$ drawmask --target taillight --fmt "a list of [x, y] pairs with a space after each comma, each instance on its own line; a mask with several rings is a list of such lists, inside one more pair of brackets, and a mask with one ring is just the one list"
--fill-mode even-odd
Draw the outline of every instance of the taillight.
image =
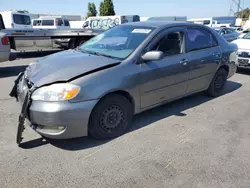
[[1, 39], [2, 45], [9, 45], [9, 40], [7, 36], [6, 36]]

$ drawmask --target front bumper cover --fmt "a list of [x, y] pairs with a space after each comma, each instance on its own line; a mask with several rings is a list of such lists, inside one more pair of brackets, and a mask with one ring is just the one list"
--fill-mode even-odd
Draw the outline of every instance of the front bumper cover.
[[[92, 111], [98, 100], [94, 100], [74, 103], [69, 101], [52, 102], [40, 101], [32, 101], [31, 98], [32, 93], [35, 89], [33, 87], [29, 89], [27, 82], [24, 77], [22, 72], [17, 78], [10, 94], [10, 96], [14, 97], [18, 100], [22, 107], [22, 110], [19, 116], [17, 143], [20, 144], [22, 140], [22, 132], [24, 128], [24, 122], [26, 118], [30, 122], [30, 126], [37, 132], [43, 136], [54, 139], [63, 139], [79, 137], [86, 136], [88, 135], [88, 123], [90, 115]], [[61, 127], [64, 129], [55, 129]]]

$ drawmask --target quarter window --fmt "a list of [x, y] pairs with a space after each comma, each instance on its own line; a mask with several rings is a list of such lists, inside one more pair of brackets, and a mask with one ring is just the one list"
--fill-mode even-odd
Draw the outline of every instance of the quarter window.
[[208, 31], [204, 29], [187, 29], [187, 33], [186, 42], [187, 51], [193, 51], [208, 48], [219, 45], [218, 44], [216, 40], [215, 40], [212, 34]]

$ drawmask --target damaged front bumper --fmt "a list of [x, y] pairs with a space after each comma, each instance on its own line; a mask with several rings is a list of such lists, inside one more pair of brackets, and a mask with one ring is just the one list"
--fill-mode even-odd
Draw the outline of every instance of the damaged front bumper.
[[43, 136], [54, 139], [63, 139], [87, 136], [88, 132], [88, 123], [90, 115], [92, 111], [98, 100], [94, 100], [81, 102], [77, 102], [61, 101], [57, 102], [37, 101], [32, 101], [31, 96], [36, 88], [27, 82], [23, 75], [22, 75], [16, 79], [15, 84], [10, 94], [11, 96], [16, 98], [22, 106], [22, 110], [19, 116], [18, 130], [17, 137], [17, 143], [20, 144], [22, 140], [22, 134], [24, 127], [24, 122], [26, 118], [30, 122], [30, 126], [38, 133]]

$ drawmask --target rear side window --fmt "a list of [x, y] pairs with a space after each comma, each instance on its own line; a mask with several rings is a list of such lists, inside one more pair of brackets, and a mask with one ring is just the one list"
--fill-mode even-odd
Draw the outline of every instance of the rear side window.
[[186, 44], [187, 51], [194, 51], [207, 48], [210, 48], [218, 45], [217, 41], [214, 38], [212, 34], [208, 31], [204, 29], [198, 29], [191, 28], [193, 29], [187, 29]]
[[31, 25], [31, 21], [30, 17], [26, 15], [14, 14], [13, 15], [13, 20], [15, 24], [27, 25]]
[[42, 20], [42, 25], [45, 26], [54, 26], [54, 20]]
[[68, 20], [64, 20], [65, 27], [66, 26], [70, 26], [69, 21]]

